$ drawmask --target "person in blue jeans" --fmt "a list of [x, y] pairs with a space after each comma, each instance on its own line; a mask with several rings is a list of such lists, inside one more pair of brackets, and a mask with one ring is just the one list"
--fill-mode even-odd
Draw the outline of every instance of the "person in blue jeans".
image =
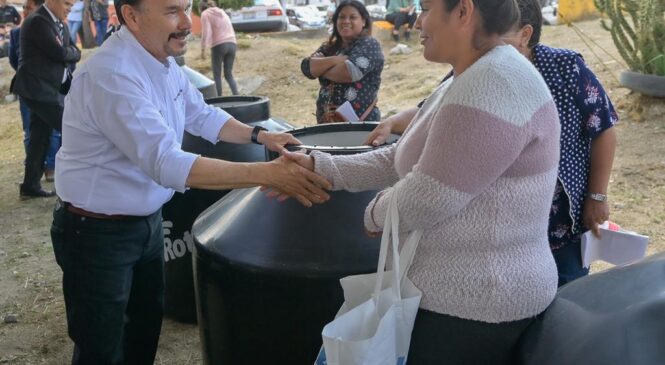
[[[45, 160], [45, 172], [44, 174], [46, 181], [52, 182], [54, 178], [55, 162], [55, 156], [61, 145], [61, 133], [55, 130], [53, 130], [50, 140], [50, 143]], [[9, 59], [10, 64], [13, 69], [17, 71], [20, 53], [20, 27], [16, 27], [10, 32]], [[24, 146], [27, 156], [27, 150], [29, 142], [30, 128], [30, 111], [23, 98], [19, 96], [19, 106], [24, 134]], [[26, 17], [44, 3], [44, 0], [27, 0], [24, 7], [24, 15]]]
[[67, 18], [67, 22], [69, 29], [72, 43], [77, 44], [77, 35], [82, 26], [83, 18], [84, 4], [83, 0], [78, 0], [73, 5], [69, 14]]
[[103, 43], [104, 37], [107, 31], [108, 19], [109, 19], [108, 10], [108, 0], [91, 0], [90, 7], [91, 12], [91, 16], [95, 24], [96, 33], [95, 38], [97, 44], [99, 47]]

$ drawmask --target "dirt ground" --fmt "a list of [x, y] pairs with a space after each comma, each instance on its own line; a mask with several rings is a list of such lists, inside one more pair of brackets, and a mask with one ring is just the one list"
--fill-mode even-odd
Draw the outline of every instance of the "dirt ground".
[[[22, 178], [24, 153], [18, 103], [0, 103], [0, 316], [15, 314], [18, 323], [0, 323], [0, 364], [65, 364], [70, 360], [72, 345], [67, 336], [61, 285], [61, 272], [55, 263], [49, 236], [53, 200], [19, 201], [18, 184]], [[597, 21], [588, 21], [577, 25], [597, 45], [592, 48], [602, 58], [598, 59], [571, 27], [564, 26], [546, 27], [542, 41], [549, 45], [574, 49], [582, 53], [590, 66], [601, 79], [620, 113], [621, 121], [618, 127], [619, 143], [610, 184], [612, 219], [623, 227], [651, 236], [648, 254], [665, 251], [665, 99], [652, 99], [633, 94], [619, 87], [615, 76], [623, 69], [608, 33], [602, 30]], [[299, 67], [300, 59], [314, 51], [323, 38], [305, 39], [259, 35], [240, 35], [235, 72], [242, 93], [268, 96], [271, 100], [272, 114], [297, 125], [312, 124], [317, 83], [302, 76]], [[387, 55], [392, 45], [385, 32], [376, 35], [382, 41], [386, 59], [379, 104], [384, 116], [414, 105], [429, 93], [449, 67], [429, 63], [422, 58], [422, 47], [415, 42], [410, 45], [415, 51], [408, 55]], [[201, 359], [197, 327], [165, 320], [159, 347], [156, 364], [199, 364]], [[200, 61], [198, 44], [194, 40], [187, 55], [187, 64], [211, 77], [209, 60]], [[12, 74], [6, 59], [0, 60], [0, 96], [5, 96]], [[610, 268], [603, 264], [592, 267], [594, 272]], [[610, 56], [603, 53], [601, 49], [609, 50]]]

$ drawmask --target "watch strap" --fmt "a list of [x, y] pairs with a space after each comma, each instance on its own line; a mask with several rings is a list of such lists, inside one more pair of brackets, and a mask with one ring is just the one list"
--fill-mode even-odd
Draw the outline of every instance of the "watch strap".
[[603, 202], [607, 201], [607, 196], [606, 194], [596, 193], [589, 193], [587, 196], [591, 199], [599, 202]]
[[251, 141], [252, 143], [261, 145], [262, 143], [261, 144], [258, 140], [258, 136], [261, 130], [262, 131], [267, 131], [267, 129], [263, 127], [259, 126], [254, 126], [254, 127], [251, 133]]

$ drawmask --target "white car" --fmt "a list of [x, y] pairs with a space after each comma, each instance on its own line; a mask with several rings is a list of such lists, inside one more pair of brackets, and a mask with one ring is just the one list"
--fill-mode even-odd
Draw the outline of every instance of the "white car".
[[311, 7], [305, 6], [297, 6], [293, 7], [287, 7], [286, 12], [290, 24], [294, 25], [298, 27], [303, 30], [310, 29], [317, 29], [322, 28], [326, 26], [326, 18], [322, 17], [318, 14], [318, 10], [314, 11]]
[[244, 7], [238, 10], [227, 10], [233, 26], [234, 30], [238, 32], [256, 32], [279, 31], [287, 31], [288, 20], [285, 12], [278, 0], [253, 0], [253, 5], [248, 7]]

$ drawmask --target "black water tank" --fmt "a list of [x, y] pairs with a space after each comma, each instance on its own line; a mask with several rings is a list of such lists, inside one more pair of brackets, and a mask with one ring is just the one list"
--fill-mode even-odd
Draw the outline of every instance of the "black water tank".
[[[364, 208], [375, 195], [375, 191], [359, 193], [332, 192], [330, 202], [307, 209], [292, 199], [282, 203], [266, 198], [258, 188], [233, 191], [199, 216], [193, 227], [195, 280], [200, 333], [204, 363], [209, 364], [267, 364], [312, 365], [321, 345], [321, 329], [333, 318], [343, 302], [343, 294], [338, 280], [344, 276], [375, 271], [380, 240], [366, 237], [363, 227]], [[324, 125], [292, 131], [306, 146], [336, 153], [366, 152], [370, 147], [356, 147], [377, 124]], [[321, 134], [344, 132], [346, 128], [356, 130], [351, 146], [341, 148], [343, 141], [329, 147], [320, 145]]]
[[665, 253], [660, 253], [633, 264], [584, 277], [561, 287], [551, 306], [523, 333], [520, 347], [521, 363], [527, 365], [583, 364], [588, 365], [640, 365], [665, 364]]
[[[190, 189], [183, 193], [175, 193], [171, 200], [165, 204], [162, 211], [163, 217], [165, 253], [165, 294], [164, 303], [166, 316], [184, 322], [196, 322], [196, 312], [191, 254], [193, 242], [191, 232], [192, 223], [200, 213], [228, 193], [228, 190], [208, 190]], [[251, 126], [259, 125], [271, 131], [284, 131], [293, 129], [291, 125], [282, 120], [270, 118], [269, 100], [265, 97], [255, 96], [231, 96], [207, 99], [207, 103], [224, 109], [235, 118]], [[214, 158], [237, 162], [252, 162], [265, 161], [265, 151], [262, 146], [251, 144], [240, 145], [221, 142], [214, 145], [207, 140], [185, 133], [182, 146], [183, 150]]]

